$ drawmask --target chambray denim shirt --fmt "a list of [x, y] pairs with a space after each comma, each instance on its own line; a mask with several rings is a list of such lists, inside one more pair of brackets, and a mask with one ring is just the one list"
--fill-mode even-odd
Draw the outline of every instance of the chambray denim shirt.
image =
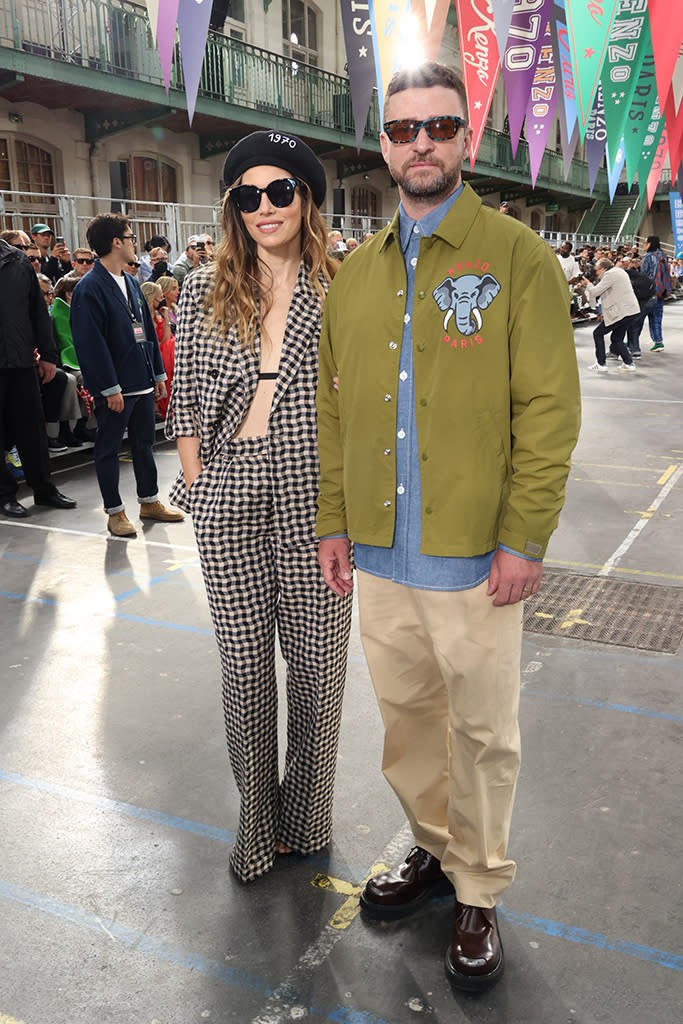
[[407, 277], [404, 328], [402, 336], [397, 400], [396, 441], [396, 459], [397, 485], [394, 541], [391, 549], [354, 543], [354, 555], [357, 569], [405, 585], [427, 590], [454, 591], [473, 588], [488, 578], [493, 552], [471, 557], [430, 556], [420, 553], [421, 535], [421, 487], [413, 371], [412, 318], [416, 268], [419, 256], [420, 239], [433, 234], [462, 191], [462, 186], [432, 211], [419, 220], [413, 221], [400, 206], [400, 236]]

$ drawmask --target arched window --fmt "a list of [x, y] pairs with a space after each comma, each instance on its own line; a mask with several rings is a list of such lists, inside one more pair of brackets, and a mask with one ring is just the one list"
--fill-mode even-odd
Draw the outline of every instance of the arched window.
[[351, 188], [351, 212], [352, 220], [351, 227], [355, 230], [359, 230], [362, 234], [377, 230], [379, 213], [379, 202], [378, 195], [375, 189], [364, 185]]
[[55, 190], [55, 161], [53, 153], [31, 140], [11, 135], [0, 137], [0, 188], [4, 208], [0, 217], [0, 228], [5, 229], [14, 228], [28, 231], [31, 224], [39, 220], [45, 221], [58, 231], [63, 229], [56, 219], [59, 213]]
[[316, 7], [307, 0], [283, 0], [282, 9], [283, 53], [299, 62], [317, 66], [318, 62], [319, 13]]

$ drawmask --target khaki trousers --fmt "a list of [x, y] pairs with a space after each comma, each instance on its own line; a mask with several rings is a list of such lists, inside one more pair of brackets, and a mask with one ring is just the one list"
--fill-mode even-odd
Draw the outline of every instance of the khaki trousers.
[[496, 608], [486, 593], [487, 582], [467, 591], [449, 592], [414, 589], [359, 571], [358, 582], [361, 636], [385, 728], [383, 771], [406, 812], [417, 844], [436, 856], [455, 888], [459, 902], [490, 908], [514, 879], [516, 865], [506, 854], [520, 755], [518, 717], [523, 603]]

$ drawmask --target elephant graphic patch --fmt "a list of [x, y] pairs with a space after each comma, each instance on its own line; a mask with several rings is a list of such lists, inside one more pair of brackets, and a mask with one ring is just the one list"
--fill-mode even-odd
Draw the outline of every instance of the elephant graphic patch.
[[500, 292], [501, 286], [495, 277], [488, 272], [482, 275], [467, 274], [454, 278], [448, 277], [434, 289], [433, 296], [439, 308], [445, 312], [443, 323], [444, 331], [447, 331], [449, 321], [454, 314], [457, 331], [462, 335], [469, 336], [480, 330], [482, 326], [481, 310], [486, 309]]

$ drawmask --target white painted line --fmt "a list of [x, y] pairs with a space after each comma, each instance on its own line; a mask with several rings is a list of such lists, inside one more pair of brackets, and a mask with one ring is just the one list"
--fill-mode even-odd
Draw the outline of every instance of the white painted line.
[[137, 547], [144, 546], [151, 546], [180, 551], [189, 551], [197, 554], [197, 546], [173, 544], [168, 542], [162, 542], [143, 539], [140, 534], [135, 538], [128, 538], [116, 537], [107, 533], [93, 532], [51, 526], [7, 519], [0, 519], [0, 527], [6, 526], [81, 537], [109, 542], [111, 541], [131, 543]]
[[[347, 934], [346, 930], [335, 929], [327, 924], [317, 938], [303, 953], [289, 975], [277, 986], [260, 1011], [252, 1020], [250, 1024], [284, 1024], [298, 1018], [299, 1007], [292, 1005], [292, 992], [307, 991], [306, 979], [326, 961], [337, 943]], [[378, 858], [378, 862], [391, 864], [404, 859], [408, 847], [415, 845], [410, 827], [407, 822], [402, 829], [393, 837]]]
[[622, 543], [604, 565], [597, 575], [601, 577], [609, 575], [651, 519], [654, 514], [683, 474], [683, 463], [681, 463], [665, 484], [646, 512], [633, 528]]

